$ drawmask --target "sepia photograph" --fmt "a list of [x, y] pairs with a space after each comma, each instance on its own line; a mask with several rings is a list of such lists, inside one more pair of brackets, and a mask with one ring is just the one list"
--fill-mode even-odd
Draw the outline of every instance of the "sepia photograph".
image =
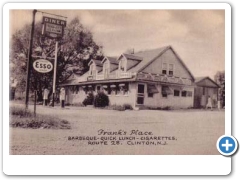
[[219, 155], [216, 145], [218, 138], [225, 134], [225, 9], [77, 9], [9, 9], [9, 70], [10, 74], [9, 81], [9, 155], [15, 155]]

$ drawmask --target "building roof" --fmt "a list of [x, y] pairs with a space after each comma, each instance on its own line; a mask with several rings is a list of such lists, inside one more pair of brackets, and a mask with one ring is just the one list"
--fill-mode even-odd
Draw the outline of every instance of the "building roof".
[[157, 57], [162, 53], [165, 52], [168, 47], [168, 46], [160, 48], [156, 49], [143, 51], [138, 52], [133, 55], [138, 56], [142, 57], [141, 63], [140, 61], [136, 66], [135, 66], [128, 70], [131, 72], [138, 72], [148, 65], [149, 64]]
[[102, 67], [103, 66], [101, 62], [101, 60], [97, 60], [93, 59], [87, 64], [90, 65], [92, 61], [93, 62], [97, 65], [95, 66], [98, 66]]
[[109, 56], [105, 57], [110, 61], [111, 64], [115, 64], [118, 65], [117, 58], [115, 57], [107, 57]]
[[135, 54], [134, 55], [142, 57], [143, 59], [140, 63], [128, 70], [131, 72], [139, 72], [141, 71], [149, 65], [159, 57], [165, 52], [169, 49], [171, 49], [175, 55], [176, 55], [178, 60], [179, 60], [182, 65], [187, 71], [194, 81], [194, 77], [190, 71], [182, 60], [178, 55], [173, 49], [171, 46], [166, 46], [161, 48], [150, 50], [142, 51]]
[[127, 58], [125, 59], [131, 60], [135, 60], [142, 61], [143, 59], [143, 57], [139, 56], [138, 56], [135, 54], [129, 54], [123, 53], [125, 54], [121, 54]]
[[214, 81], [209, 77], [207, 76], [203, 77], [196, 77], [195, 79], [195, 83], [197, 86], [206, 87], [213, 87], [220, 88], [220, 86]]

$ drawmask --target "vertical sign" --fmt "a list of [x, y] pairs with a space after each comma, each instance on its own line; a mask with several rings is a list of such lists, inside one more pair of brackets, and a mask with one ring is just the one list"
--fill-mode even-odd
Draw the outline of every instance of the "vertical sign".
[[66, 21], [64, 20], [57, 19], [49, 17], [43, 16], [43, 22], [42, 20], [43, 25], [43, 29], [42, 34], [48, 37], [53, 38], [62, 38], [64, 33], [64, 27], [66, 27]]
[[[43, 16], [43, 22], [42, 20], [43, 25], [42, 34], [50, 38], [59, 39], [60, 39], [63, 37], [64, 33], [64, 29], [66, 26], [66, 22], [65, 20], [57, 19], [49, 17]], [[56, 86], [57, 62], [57, 57], [58, 45], [58, 41], [56, 41], [55, 52], [54, 68], [53, 83], [53, 95], [52, 106], [54, 106], [54, 98]]]

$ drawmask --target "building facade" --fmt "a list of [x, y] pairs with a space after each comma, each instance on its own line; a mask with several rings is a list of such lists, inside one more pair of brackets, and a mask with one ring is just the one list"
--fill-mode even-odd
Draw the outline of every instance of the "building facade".
[[106, 57], [102, 60], [91, 60], [89, 63], [89, 71], [81, 76], [74, 74], [61, 84], [66, 90], [66, 102], [73, 105], [81, 103], [89, 92], [98, 93], [96, 92], [101, 91], [109, 96], [110, 105], [119, 105], [128, 104], [134, 107], [148, 106], [149, 107], [155, 107], [190, 108], [194, 106], [194, 88], [196, 87], [195, 80], [193, 76], [187, 67], [175, 51], [170, 45], [162, 48], [144, 51], [133, 54], [121, 54], [118, 58]]

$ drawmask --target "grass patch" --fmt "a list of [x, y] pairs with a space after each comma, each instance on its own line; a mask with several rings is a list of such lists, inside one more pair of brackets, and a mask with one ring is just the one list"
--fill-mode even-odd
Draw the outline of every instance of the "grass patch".
[[10, 108], [10, 127], [14, 127], [29, 128], [36, 129], [40, 128], [47, 129], [71, 129], [70, 123], [66, 120], [64, 120], [54, 116], [44, 115], [36, 115], [36, 117], [35, 118], [33, 112], [29, 111], [22, 107], [18, 107], [14, 106]]
[[160, 107], [156, 106], [143, 106], [139, 108], [141, 109], [139, 110], [168, 110], [166, 111], [170, 110], [173, 110], [173, 108], [169, 106]]
[[133, 108], [130, 104], [118, 105], [114, 104], [114, 105], [107, 106], [106, 109], [113, 110], [122, 111], [129, 110], [133, 110]]

